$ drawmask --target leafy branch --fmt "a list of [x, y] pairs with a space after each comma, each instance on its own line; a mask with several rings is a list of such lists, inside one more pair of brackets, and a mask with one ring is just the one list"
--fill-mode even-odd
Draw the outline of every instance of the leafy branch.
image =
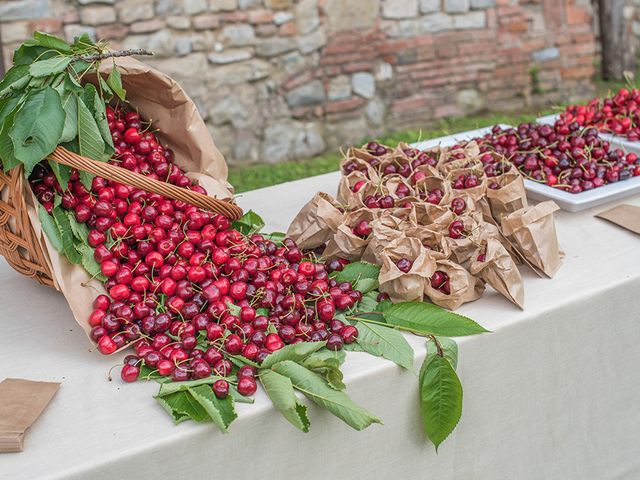
[[128, 49], [124, 50], [114, 51], [109, 51], [101, 53], [90, 55], [77, 55], [73, 58], [87, 62], [93, 62], [100, 61], [104, 60], [108, 58], [113, 58], [131, 56], [154, 56], [153, 52], [145, 49]]

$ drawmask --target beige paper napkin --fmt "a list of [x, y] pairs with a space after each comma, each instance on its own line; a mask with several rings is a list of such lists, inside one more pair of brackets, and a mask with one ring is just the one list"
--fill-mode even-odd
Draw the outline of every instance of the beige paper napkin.
[[640, 235], [640, 206], [635, 206], [626, 204], [622, 204], [597, 214], [596, 216], [618, 225], [635, 233]]
[[60, 383], [30, 381], [28, 380], [7, 378], [0, 383], [0, 453], [22, 452], [25, 431], [35, 422], [57, 391]]

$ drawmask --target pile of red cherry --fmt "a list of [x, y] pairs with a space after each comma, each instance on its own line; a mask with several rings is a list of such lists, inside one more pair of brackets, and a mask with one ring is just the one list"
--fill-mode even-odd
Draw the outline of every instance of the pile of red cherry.
[[583, 127], [594, 127], [603, 132], [625, 137], [632, 141], [640, 141], [640, 90], [635, 88], [631, 90], [622, 87], [615, 95], [605, 98], [594, 98], [585, 105], [570, 105], [560, 114], [560, 118], [566, 125], [574, 122]]
[[[90, 317], [91, 335], [101, 353], [110, 354], [134, 341], [136, 354], [127, 356], [120, 375], [126, 381], [136, 381], [142, 364], [175, 381], [204, 378], [214, 374], [226, 378], [234, 368], [229, 356], [240, 356], [258, 363], [284, 345], [306, 341], [326, 341], [327, 348], [335, 350], [355, 341], [359, 331], [335, 318], [337, 311], [348, 309], [363, 297], [349, 282], [338, 283], [327, 274], [342, 269], [347, 262], [338, 260], [324, 264], [305, 261], [302, 253], [290, 238], [278, 245], [258, 234], [247, 236], [233, 229], [228, 218], [206, 212], [182, 202], [96, 177], [89, 192], [74, 170], [67, 189], [62, 188], [46, 164], [40, 164], [29, 179], [39, 201], [50, 211], [53, 206], [54, 195], [61, 195], [62, 207], [74, 212], [76, 219], [89, 227], [88, 243], [95, 249], [94, 257], [106, 279], [104, 286], [109, 294], [96, 297]], [[161, 144], [156, 136], [148, 130], [137, 113], [106, 108], [116, 154], [111, 162], [133, 171], [205, 194], [201, 186], [195, 185], [173, 161], [173, 152]], [[250, 396], [256, 391], [255, 369], [247, 365], [237, 370], [238, 392]], [[214, 383], [213, 390], [220, 398], [228, 395], [229, 383], [225, 378]]]
[[[490, 152], [498, 152], [516, 166], [525, 178], [573, 193], [579, 193], [636, 176], [640, 176], [640, 161], [635, 153], [626, 154], [620, 149], [611, 149], [609, 143], [600, 137], [596, 128], [582, 129], [576, 121], [568, 124], [560, 120], [553, 125], [546, 125], [531, 123], [524, 123], [515, 128], [506, 129], [496, 126], [483, 137], [474, 139], [480, 145], [481, 157], [487, 177], [495, 176], [496, 169], [500, 168], [500, 160]], [[497, 184], [492, 186], [491, 181], [488, 188], [500, 188]]]

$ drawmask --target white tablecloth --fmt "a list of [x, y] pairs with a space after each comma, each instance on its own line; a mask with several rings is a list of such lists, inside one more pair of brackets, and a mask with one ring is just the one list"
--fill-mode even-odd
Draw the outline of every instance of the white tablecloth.
[[[233, 478], [376, 479], [575, 480], [640, 479], [640, 237], [594, 217], [594, 210], [577, 214], [557, 213], [557, 230], [567, 258], [555, 279], [540, 279], [525, 271], [526, 310], [521, 312], [489, 289], [480, 300], [460, 309], [494, 333], [460, 339], [460, 374], [464, 389], [464, 412], [458, 428], [436, 454], [421, 431], [416, 377], [388, 362], [361, 354], [349, 354], [345, 367], [347, 391], [355, 400], [381, 416], [385, 423], [357, 433], [323, 410], [310, 406], [311, 434], [301, 434], [280, 417], [262, 392], [257, 393], [255, 405], [238, 405], [240, 417], [231, 427], [229, 436], [220, 434], [214, 426], [186, 422], [175, 427], [152, 397], [158, 388], [156, 383], [123, 384], [119, 379], [107, 382], [108, 368], [120, 360], [99, 355], [76, 325], [61, 295], [13, 272], [5, 263], [0, 264], [0, 376], [62, 382], [61, 389], [41, 417], [27, 433], [24, 453], [0, 455], [0, 480], [44, 479]], [[317, 190], [334, 192], [338, 174], [330, 174], [243, 194], [239, 204], [262, 213], [270, 229], [284, 230], [296, 212]], [[416, 366], [424, 357], [423, 339], [408, 336], [416, 351]], [[625, 201], [640, 205], [640, 196]]]

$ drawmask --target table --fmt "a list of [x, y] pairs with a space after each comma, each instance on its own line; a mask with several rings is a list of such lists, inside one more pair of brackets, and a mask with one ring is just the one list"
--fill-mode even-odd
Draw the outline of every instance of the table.
[[[459, 311], [477, 320], [493, 333], [459, 339], [460, 361], [458, 369], [464, 388], [464, 412], [459, 426], [436, 454], [421, 432], [416, 377], [389, 362], [358, 353], [349, 353], [344, 369], [348, 392], [354, 400], [381, 416], [385, 423], [358, 433], [316, 406], [310, 406], [311, 433], [301, 434], [280, 417], [260, 390], [253, 405], [238, 405], [239, 416], [228, 435], [221, 435], [214, 426], [186, 422], [175, 427], [152, 397], [159, 387], [154, 383], [123, 384], [119, 379], [107, 381], [108, 369], [120, 359], [103, 357], [94, 349], [72, 317], [61, 295], [13, 272], [4, 262], [0, 266], [0, 315], [3, 328], [0, 340], [0, 375], [62, 382], [61, 388], [41, 418], [27, 431], [24, 453], [0, 455], [0, 479], [5, 480], [41, 479], [222, 478], [386, 479], [390, 478], [447, 480], [640, 479], [640, 372], [640, 237], [593, 216], [594, 210], [573, 214], [557, 212], [557, 230], [567, 258], [555, 279], [541, 279], [523, 270], [526, 292], [526, 311], [520, 311], [489, 289], [479, 301], [463, 306]], [[334, 173], [241, 194], [239, 204], [261, 212], [269, 229], [284, 230], [299, 208], [319, 189], [334, 194], [339, 174]], [[407, 336], [416, 353], [416, 367], [425, 356], [424, 339]], [[640, 206], [640, 196], [625, 200]]]

